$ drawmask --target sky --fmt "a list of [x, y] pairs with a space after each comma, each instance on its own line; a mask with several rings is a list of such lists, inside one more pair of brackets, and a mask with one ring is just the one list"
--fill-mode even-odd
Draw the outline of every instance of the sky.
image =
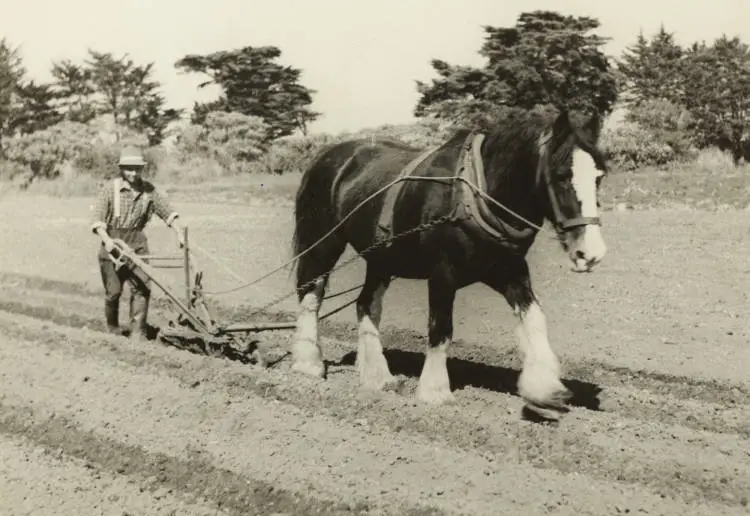
[[311, 132], [355, 131], [365, 127], [413, 122], [413, 109], [418, 99], [415, 80], [428, 81], [435, 77], [429, 61], [434, 58], [461, 65], [482, 65], [478, 52], [485, 37], [481, 26], [512, 26], [521, 12], [543, 9], [597, 18], [602, 24], [596, 33], [613, 39], [605, 47], [606, 54], [617, 58], [625, 48], [633, 43], [640, 29], [649, 37], [663, 24], [683, 46], [697, 40], [711, 41], [725, 33], [750, 42], [750, 0], [509, 0], [116, 0], [0, 0], [0, 34], [13, 46], [19, 46], [29, 77], [41, 81], [51, 80], [50, 69], [53, 61], [68, 59], [82, 64], [88, 48], [120, 56], [127, 53], [137, 64], [154, 63], [155, 74], [170, 107], [191, 109], [194, 101], [213, 100], [218, 94], [217, 88], [196, 89], [205, 76], [179, 73], [173, 64], [186, 54], [202, 54], [248, 46], [275, 45], [283, 52], [278, 62], [302, 69], [301, 83], [316, 91], [312, 108], [324, 115], [310, 126]]

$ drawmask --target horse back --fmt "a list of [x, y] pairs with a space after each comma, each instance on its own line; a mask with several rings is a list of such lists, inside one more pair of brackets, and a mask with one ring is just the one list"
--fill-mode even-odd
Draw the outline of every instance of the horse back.
[[[346, 212], [394, 180], [408, 163], [418, 155], [421, 151], [408, 147], [402, 147], [390, 142], [378, 142], [376, 143], [365, 143], [357, 147], [347, 161], [338, 172], [335, 188], [334, 196], [340, 204], [340, 208]], [[379, 195], [367, 204], [376, 207], [381, 203], [383, 196]]]

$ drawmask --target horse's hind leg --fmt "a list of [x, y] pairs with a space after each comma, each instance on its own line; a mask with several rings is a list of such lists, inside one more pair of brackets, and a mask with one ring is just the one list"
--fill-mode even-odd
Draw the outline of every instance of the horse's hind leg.
[[325, 292], [330, 271], [335, 265], [347, 245], [332, 235], [329, 241], [323, 242], [309, 253], [299, 259], [297, 278], [298, 299], [300, 306], [292, 348], [292, 370], [322, 378], [326, 372], [319, 343], [318, 321], [319, 311]]
[[390, 371], [384, 354], [380, 338], [379, 329], [382, 313], [382, 301], [390, 282], [390, 276], [369, 263], [367, 266], [365, 283], [356, 303], [359, 331], [358, 348], [356, 364], [359, 373], [362, 386], [369, 389], [379, 390], [396, 381]]

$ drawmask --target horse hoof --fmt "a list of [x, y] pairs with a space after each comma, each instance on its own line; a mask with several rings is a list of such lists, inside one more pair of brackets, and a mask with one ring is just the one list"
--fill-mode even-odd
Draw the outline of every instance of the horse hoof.
[[546, 378], [542, 376], [537, 376], [523, 372], [518, 383], [518, 391], [521, 397], [527, 402], [543, 406], [563, 407], [572, 396], [571, 391], [564, 386], [558, 378]]
[[551, 395], [548, 401], [548, 404], [554, 406], [563, 408], [573, 396], [572, 392], [564, 387], [556, 391]]
[[366, 376], [361, 379], [361, 385], [364, 389], [374, 391], [380, 391], [388, 389], [392, 386], [397, 386], [399, 382], [395, 377], [390, 374], [385, 375], [373, 376]]
[[417, 389], [417, 399], [421, 402], [436, 406], [455, 403], [456, 399], [452, 392], [448, 389]]
[[319, 378], [323, 379], [325, 372], [325, 367], [322, 362], [318, 363], [300, 362], [294, 362], [291, 367], [291, 371], [302, 373], [308, 376]]
[[530, 402], [526, 402], [523, 409], [523, 417], [525, 419], [537, 422], [556, 422], [560, 420], [563, 414], [569, 411], [566, 407], [558, 406], [542, 405]]
[[564, 387], [561, 387], [542, 400], [538, 399], [532, 399], [524, 397], [525, 403], [524, 411], [529, 411], [534, 414], [525, 414], [531, 416], [535, 415], [545, 420], [558, 421], [563, 413], [569, 412], [569, 408], [566, 407], [566, 404], [572, 396], [571, 391]]

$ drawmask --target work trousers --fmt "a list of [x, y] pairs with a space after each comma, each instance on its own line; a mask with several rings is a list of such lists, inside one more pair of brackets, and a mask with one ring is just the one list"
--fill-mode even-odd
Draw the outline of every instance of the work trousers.
[[[101, 276], [105, 292], [105, 317], [108, 330], [113, 333], [122, 333], [119, 323], [119, 312], [121, 295], [125, 284], [130, 285], [129, 328], [132, 336], [146, 338], [147, 328], [147, 320], [150, 297], [150, 278], [140, 269], [132, 270], [125, 264], [117, 271], [103, 244], [99, 248], [98, 259]], [[109, 229], [108, 234], [114, 239], [121, 239], [133, 249], [136, 254], [141, 255], [149, 254], [147, 239], [143, 231], [135, 230]]]

